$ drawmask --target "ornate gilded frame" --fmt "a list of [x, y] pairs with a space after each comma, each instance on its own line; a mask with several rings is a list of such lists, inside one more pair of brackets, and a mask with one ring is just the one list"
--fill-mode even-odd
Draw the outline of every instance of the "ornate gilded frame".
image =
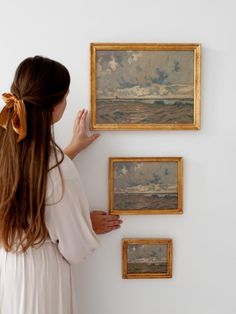
[[[183, 157], [110, 157], [109, 160], [109, 210], [110, 214], [129, 215], [134, 215], [139, 214], [137, 215], [158, 214], [183, 214]], [[168, 208], [156, 209], [116, 209], [114, 205], [115, 204], [114, 197], [115, 199], [114, 186], [114, 163], [117, 162], [121, 163], [134, 162], [177, 162], [177, 171], [178, 175], [177, 179], [178, 187], [178, 204], [177, 208], [172, 209]]]
[[[122, 239], [122, 278], [125, 279], [145, 279], [157, 278], [161, 279], [168, 278], [172, 278], [173, 250], [173, 244], [172, 239], [160, 239], [154, 238], [140, 239], [134, 238], [136, 239], [125, 238], [127, 239]], [[128, 245], [132, 245], [134, 244], [139, 245], [162, 244], [166, 244], [167, 246], [167, 252], [166, 256], [167, 264], [167, 271], [165, 272], [129, 272], [128, 267]], [[150, 266], [153, 267], [153, 265]]]
[[[201, 48], [200, 44], [193, 43], [189, 44], [181, 43], [171, 43], [169, 44], [161, 43], [96, 43], [90, 43], [91, 63], [91, 104], [90, 127], [91, 130], [200, 130], [200, 70]], [[97, 114], [96, 87], [96, 55], [97, 51], [194, 51], [194, 96], [193, 123], [184, 123], [150, 124], [146, 123], [130, 124], [120, 123], [116, 124], [112, 123], [99, 123], [96, 118]]]

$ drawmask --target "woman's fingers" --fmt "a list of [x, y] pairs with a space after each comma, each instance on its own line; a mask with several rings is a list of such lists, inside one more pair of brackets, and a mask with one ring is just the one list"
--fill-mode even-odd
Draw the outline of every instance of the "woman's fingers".
[[116, 215], [117, 216], [107, 215], [108, 216], [104, 217], [105, 222], [106, 220], [106, 224], [109, 228], [110, 227], [120, 226], [123, 222], [120, 218], [120, 217]]
[[83, 114], [84, 110], [85, 109], [81, 110], [77, 113], [74, 124], [74, 132], [76, 132], [80, 125], [81, 118]]
[[121, 220], [117, 221], [113, 221], [107, 222], [107, 226], [110, 227], [116, 226], [120, 226], [122, 222]]
[[113, 227], [109, 227], [107, 230], [107, 232], [114, 231], [112, 230], [118, 229], [121, 227], [119, 226], [115, 226]]
[[89, 145], [97, 139], [97, 138], [101, 135], [97, 133], [95, 134], [94, 134], [90, 136], [87, 137], [87, 140]]
[[98, 211], [100, 210], [95, 210], [90, 213], [92, 213], [104, 215], [107, 215], [107, 212], [105, 211], [100, 211], [102, 210]]
[[121, 223], [124, 222], [120, 219], [119, 215], [111, 215], [106, 212], [107, 211], [103, 211], [95, 210], [97, 211], [92, 211], [90, 214], [94, 231], [98, 234], [102, 234], [107, 233], [113, 230], [120, 228]]
[[81, 120], [84, 114], [85, 110], [84, 108], [81, 110], [79, 110], [76, 116], [75, 122], [75, 126], [79, 126], [81, 122]]
[[85, 110], [86, 109], [84, 109], [80, 110], [77, 114], [76, 121], [77, 126], [79, 124], [82, 116]]
[[79, 131], [80, 136], [82, 136], [87, 142], [87, 146], [91, 144], [94, 141], [101, 135], [98, 133], [92, 134], [90, 137], [87, 133], [87, 125], [86, 121], [88, 113], [88, 110], [82, 109], [82, 110], [78, 112], [75, 123], [75, 126], [78, 133]]
[[82, 114], [80, 122], [81, 122], [81, 128], [84, 130], [86, 130], [86, 119], [88, 111], [86, 110], [84, 110], [83, 114]]
[[107, 218], [108, 221], [118, 220], [120, 217], [119, 215], [108, 215]]

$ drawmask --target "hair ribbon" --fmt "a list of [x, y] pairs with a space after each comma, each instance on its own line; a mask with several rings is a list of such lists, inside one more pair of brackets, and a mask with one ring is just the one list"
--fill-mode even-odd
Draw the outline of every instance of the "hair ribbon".
[[[0, 126], [6, 129], [8, 128], [8, 125], [11, 118], [11, 120], [12, 126], [14, 131], [18, 134], [18, 138], [17, 142], [19, 142], [26, 137], [27, 133], [27, 132], [26, 110], [24, 101], [22, 99], [18, 99], [14, 94], [10, 93], [3, 93], [2, 97], [5, 103], [4, 107], [0, 113]], [[13, 109], [13, 113], [12, 115], [12, 111]]]

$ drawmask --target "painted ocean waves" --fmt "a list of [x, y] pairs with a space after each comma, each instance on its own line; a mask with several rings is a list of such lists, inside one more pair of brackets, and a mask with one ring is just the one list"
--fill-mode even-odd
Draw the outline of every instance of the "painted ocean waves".
[[96, 118], [98, 123], [111, 124], [140, 124], [138, 123], [147, 124], [191, 124], [194, 120], [194, 102], [193, 98], [181, 99], [130, 99], [97, 99], [97, 114]]
[[178, 194], [176, 193], [169, 193], [165, 194], [153, 193], [115, 193], [114, 204], [115, 209], [144, 209], [142, 210], [149, 209], [174, 209], [178, 207]]

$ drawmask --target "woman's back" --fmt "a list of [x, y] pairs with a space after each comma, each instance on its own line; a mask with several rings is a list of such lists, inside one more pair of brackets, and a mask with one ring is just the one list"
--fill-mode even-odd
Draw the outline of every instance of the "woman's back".
[[[79, 262], [97, 247], [98, 243], [90, 221], [88, 203], [81, 182], [78, 171], [71, 160], [66, 155], [61, 165], [64, 184], [64, 192], [62, 197], [63, 189], [60, 174], [56, 167], [49, 171], [46, 203], [45, 220], [49, 234], [49, 238], [41, 246], [31, 247], [24, 253], [6, 252], [1, 246], [0, 251], [0, 313], [23, 314], [54, 314], [76, 313], [76, 303], [72, 296], [72, 285], [70, 265]], [[53, 166], [55, 162], [53, 155], [50, 161], [50, 165]]]
[[81, 183], [80, 177], [76, 168], [71, 160], [97, 138], [98, 134], [87, 136], [86, 129], [86, 111], [82, 110], [77, 118], [71, 143], [63, 152], [55, 142], [53, 131], [53, 124], [60, 120], [66, 107], [70, 81], [70, 76], [68, 71], [61, 63], [45, 58], [38, 56], [24, 60], [17, 69], [10, 93], [3, 94], [5, 105], [0, 114], [0, 314], [78, 314], [75, 304], [73, 284], [70, 265], [79, 262], [96, 248], [98, 244], [95, 233], [107, 233], [120, 227], [121, 221], [118, 216], [112, 216], [103, 211], [94, 211], [90, 214], [88, 202]]
[[70, 264], [79, 262], [90, 250], [95, 248], [97, 244], [89, 217], [89, 208], [81, 186], [77, 170], [54, 141], [52, 129], [53, 124], [61, 118], [66, 105], [66, 99], [69, 90], [70, 78], [68, 70], [61, 64], [47, 58], [37, 56], [23, 60], [17, 69], [10, 93], [2, 94], [5, 105], [0, 114], [0, 314], [69, 314], [74, 313], [72, 301], [72, 284], [70, 272]]

